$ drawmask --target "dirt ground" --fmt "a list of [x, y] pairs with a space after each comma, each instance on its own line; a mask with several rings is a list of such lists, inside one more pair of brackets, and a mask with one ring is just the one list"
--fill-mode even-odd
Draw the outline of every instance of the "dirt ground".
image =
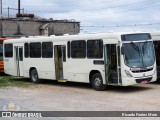
[[[1, 88], [0, 91], [0, 111], [3, 111], [5, 105], [12, 103], [16, 104], [19, 108], [20, 111], [76, 111], [159, 111], [160, 109], [160, 83], [145, 84], [141, 84], [127, 87], [107, 86], [109, 87], [104, 91], [97, 91], [93, 90], [89, 84], [75, 83], [62, 83], [52, 82], [48, 81], [50, 82], [44, 82], [46, 83], [36, 85], [25, 88], [17, 87], [13, 87]], [[150, 120], [153, 118], [136, 118], [137, 119]], [[78, 119], [90, 119], [92, 118], [75, 118]], [[68, 118], [56, 118], [59, 119], [70, 119]], [[135, 118], [129, 118], [130, 120], [135, 119]], [[100, 119], [107, 119], [105, 118], [99, 118]], [[115, 118], [109, 118], [112, 119], [117, 119]], [[128, 118], [123, 118], [124, 120]], [[97, 119], [97, 118], [93, 118], [93, 119]]]

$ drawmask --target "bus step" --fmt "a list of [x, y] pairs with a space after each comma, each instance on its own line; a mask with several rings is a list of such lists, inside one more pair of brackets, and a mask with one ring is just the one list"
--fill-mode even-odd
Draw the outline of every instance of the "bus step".
[[59, 79], [58, 82], [67, 82], [67, 80], [65, 79]]

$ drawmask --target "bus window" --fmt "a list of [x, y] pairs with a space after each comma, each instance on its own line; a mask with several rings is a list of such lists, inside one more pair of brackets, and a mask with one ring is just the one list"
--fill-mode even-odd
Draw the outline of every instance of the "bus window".
[[85, 40], [80, 40], [78, 41], [72, 41], [71, 44], [71, 54], [72, 58], [85, 58], [86, 56], [86, 44]]
[[42, 45], [42, 57], [45, 58], [52, 58], [53, 56], [53, 46], [52, 42], [43, 42]]
[[40, 58], [41, 56], [41, 43], [39, 42], [35, 43], [30, 43], [30, 57], [33, 58]]
[[25, 58], [28, 58], [29, 56], [29, 44], [27, 43], [24, 44], [25, 54]]
[[62, 46], [63, 56], [63, 62], [66, 62], [66, 46]]
[[87, 57], [90, 58], [103, 58], [103, 41], [101, 40], [88, 40], [87, 43]]
[[70, 41], [67, 42], [67, 47], [68, 53], [67, 51], [68, 55], [67, 53], [69, 59], [70, 57]]
[[13, 57], [13, 45], [11, 44], [5, 44], [4, 48], [5, 46], [5, 57]]
[[117, 58], [116, 49], [116, 45], [112, 45], [111, 43], [110, 47], [110, 51], [111, 59], [111, 69], [117, 71]]
[[23, 61], [23, 48], [19, 48], [19, 60], [22, 61]]

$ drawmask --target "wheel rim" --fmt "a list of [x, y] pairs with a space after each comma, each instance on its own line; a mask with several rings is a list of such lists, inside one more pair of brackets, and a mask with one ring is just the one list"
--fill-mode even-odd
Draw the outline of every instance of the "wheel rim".
[[32, 80], [35, 81], [37, 80], [38, 76], [36, 71], [34, 71], [36, 70], [32, 71]]
[[99, 78], [96, 78], [94, 82], [96, 84], [94, 85], [98, 87], [101, 86], [102, 82], [103, 81]]

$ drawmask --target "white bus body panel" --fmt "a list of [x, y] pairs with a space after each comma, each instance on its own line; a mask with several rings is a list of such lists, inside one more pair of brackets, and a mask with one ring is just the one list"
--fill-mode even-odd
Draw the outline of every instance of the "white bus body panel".
[[[5, 73], [15, 76], [17, 76], [19, 71], [21, 77], [22, 76], [23, 76], [24, 69], [23, 68], [24, 64], [23, 61], [17, 61], [17, 57], [16, 57], [18, 52], [19, 55], [19, 49], [16, 54], [16, 48], [22, 48], [23, 50], [23, 43], [16, 43], [14, 44], [13, 45], [13, 57], [11, 58], [4, 58], [4, 67], [5, 65], [4, 69]], [[17, 69], [18, 65], [20, 69], [19, 68], [20, 71], [17, 70], [18, 68]]]
[[[55, 45], [65, 45], [66, 47], [66, 52], [67, 54], [67, 43], [68, 41], [79, 40], [86, 40], [99, 39], [103, 39], [103, 45], [110, 44], [120, 45], [121, 44], [120, 37], [121, 33], [106, 33], [101, 34], [96, 34], [90, 35], [92, 34], [82, 35], [62, 36], [45, 37], [27, 38], [16, 39], [5, 41], [4, 40], [4, 44], [11, 43], [15, 46], [23, 46], [23, 56], [24, 54], [24, 43], [29, 42], [27, 43], [34, 42], [53, 42], [53, 50]], [[63, 62], [63, 73], [64, 79], [69, 80], [67, 81], [84, 82], [89, 83], [89, 75], [92, 70], [95, 70], [100, 72], [102, 76], [103, 80], [103, 83], [106, 84], [105, 69], [104, 65], [96, 65], [92, 62], [95, 60], [100, 60], [104, 61], [104, 54], [102, 59], [88, 59], [87, 57], [83, 59], [75, 58], [68, 58], [66, 54], [66, 62]], [[53, 53], [53, 58], [27, 58], [23, 57], [23, 76], [26, 77], [30, 77], [30, 73], [29, 73], [31, 68], [36, 68], [40, 79], [49, 79], [56, 80], [55, 67], [54, 50]], [[16, 67], [15, 57], [11, 58], [5, 58], [4, 56], [4, 67], [5, 73], [15, 76], [17, 76]], [[123, 70], [128, 69], [126, 68], [125, 68], [123, 57], [121, 54], [121, 71], [122, 83], [118, 85], [126, 86], [128, 85], [137, 84], [134, 80], [136, 79], [127, 77]], [[133, 74], [133, 77], [138, 78], [145, 77], [152, 75], [155, 82], [156, 73], [155, 75], [152, 71], [145, 73], [145, 76], [142, 76], [142, 73], [137, 74]], [[13, 57], [15, 53], [15, 49], [13, 52]]]

